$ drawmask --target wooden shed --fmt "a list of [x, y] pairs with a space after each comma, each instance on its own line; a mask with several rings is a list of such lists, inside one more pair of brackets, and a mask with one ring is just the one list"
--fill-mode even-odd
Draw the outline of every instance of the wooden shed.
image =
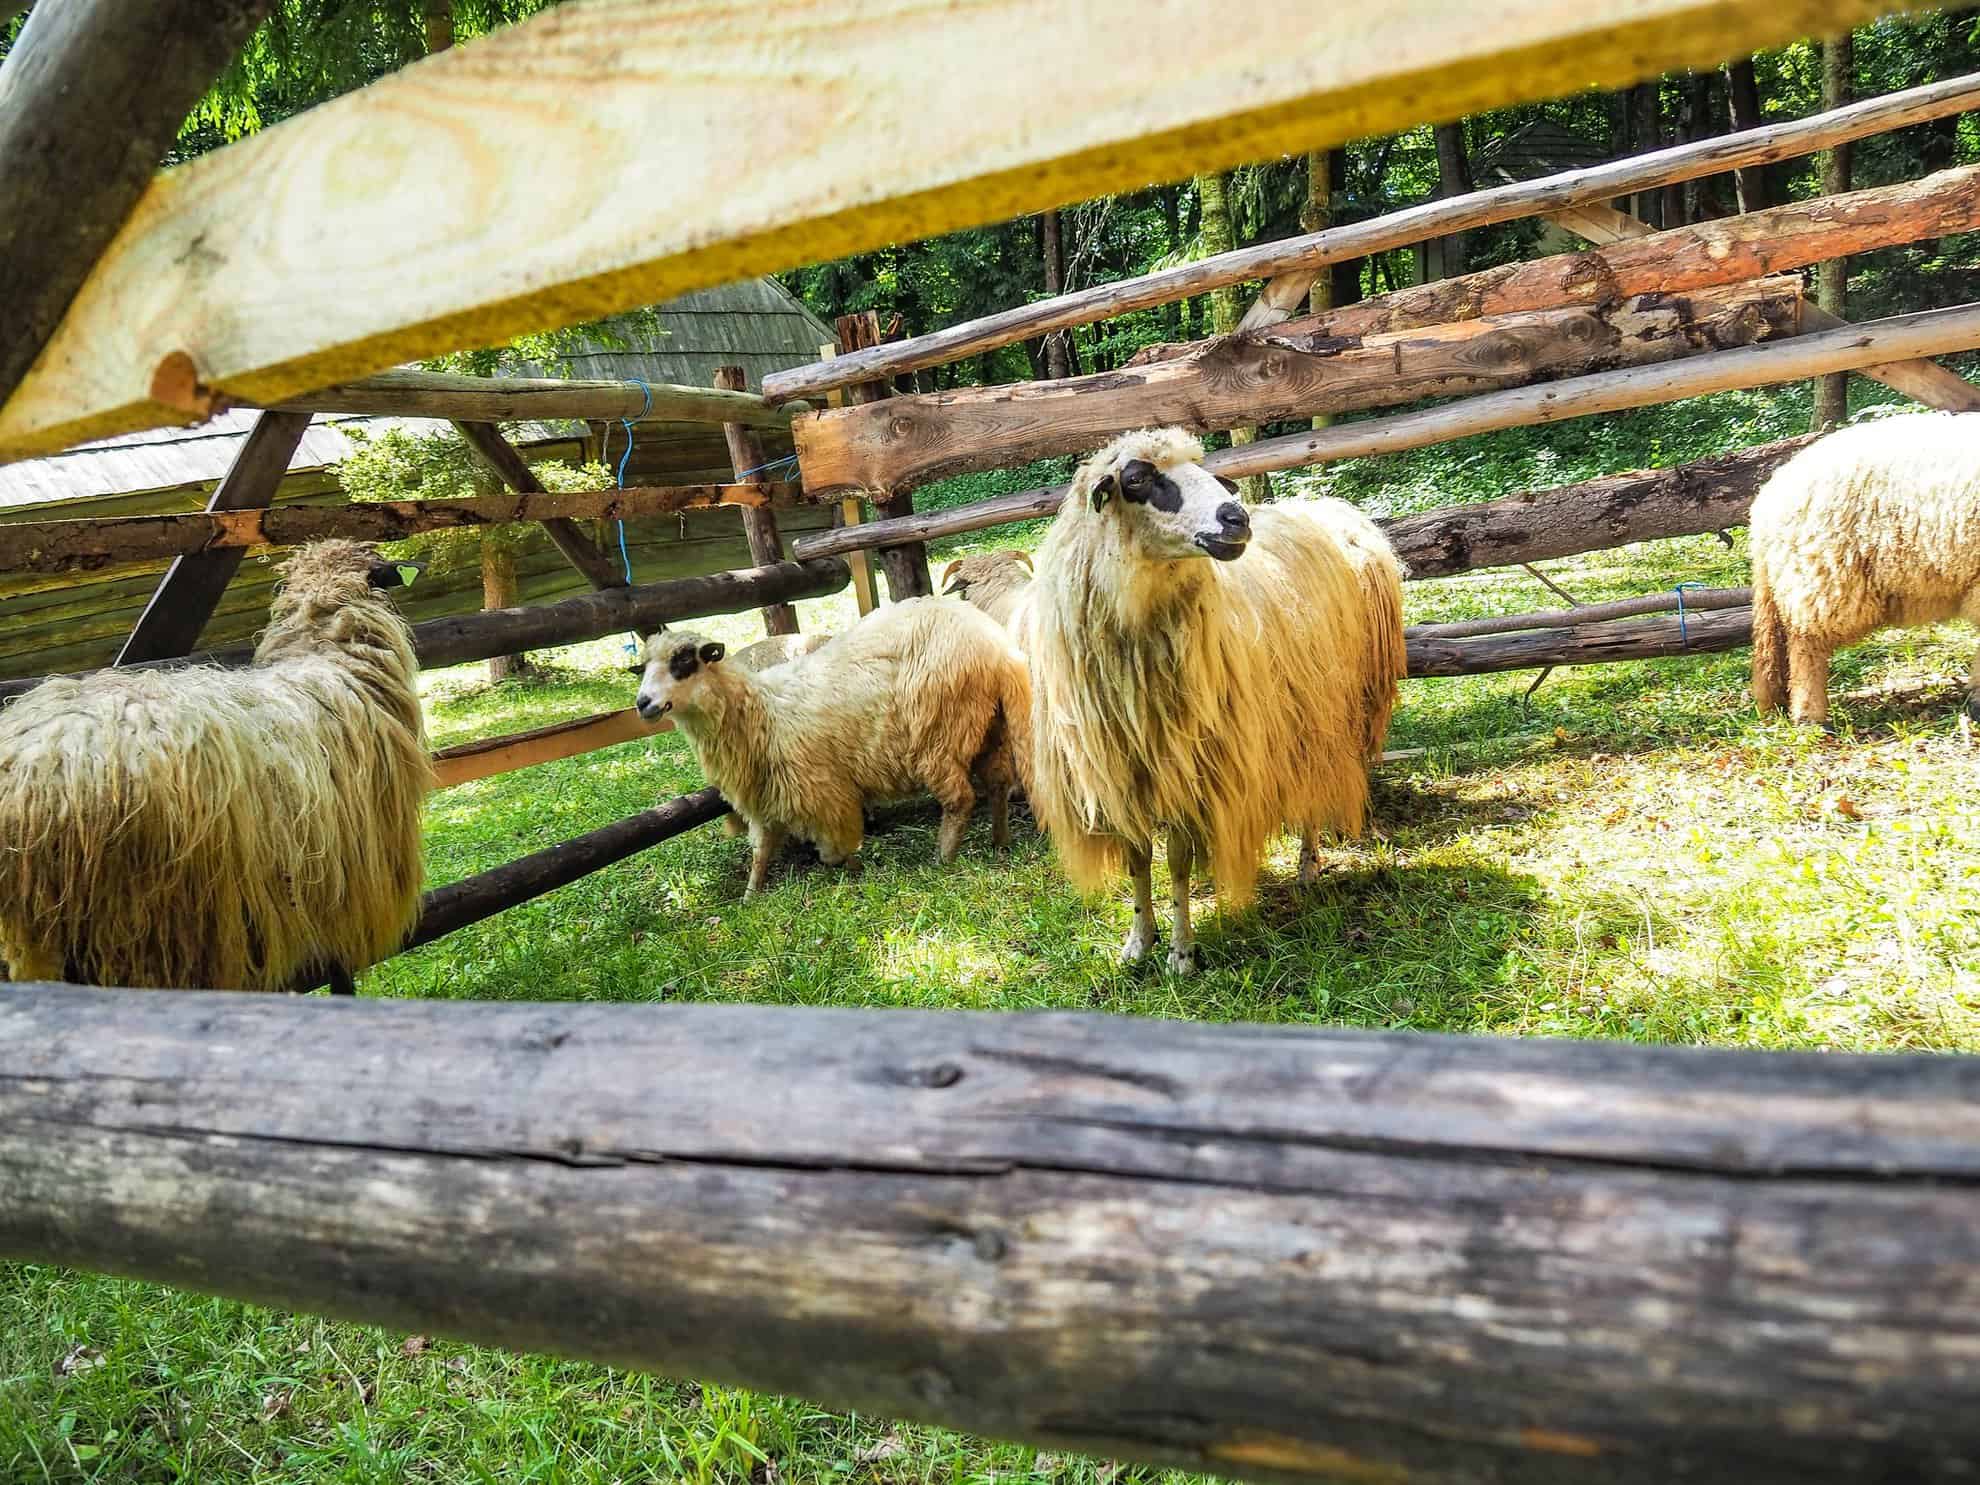
[[[556, 366], [517, 365], [517, 374], [708, 386], [719, 366], [740, 365], [754, 386], [770, 373], [811, 361], [834, 333], [775, 281], [766, 277], [690, 294], [659, 307], [657, 334], [646, 319], [612, 323], [608, 336]], [[94, 442], [45, 458], [0, 466], [0, 523], [201, 510], [240, 450], [258, 414], [236, 410], [194, 428], [155, 429]], [[0, 679], [109, 664], [154, 591], [166, 564], [153, 562], [56, 575], [17, 573], [0, 576]], [[737, 508], [725, 507], [628, 522], [626, 550], [640, 582], [748, 566], [750, 559]], [[733, 476], [720, 425], [655, 420], [638, 424], [624, 476], [627, 485], [720, 482]], [[342, 499], [333, 467], [351, 448], [346, 429], [436, 428], [436, 422], [408, 418], [319, 414], [293, 457], [275, 504], [333, 503]], [[265, 622], [274, 576], [274, 554], [264, 550], [242, 565], [205, 632], [204, 644], [217, 647], [246, 642]], [[605, 453], [615, 471], [627, 444], [622, 425], [534, 422], [519, 426], [516, 440], [531, 458], [581, 459]], [[535, 604], [589, 590], [538, 528], [531, 528], [518, 554], [519, 601]], [[406, 611], [415, 621], [477, 610], [482, 603], [478, 572], [438, 572], [407, 595]], [[829, 510], [813, 507], [783, 512], [780, 524], [789, 535], [830, 525]], [[788, 434], [764, 430], [767, 458], [791, 454]], [[617, 557], [616, 530], [602, 544]]]

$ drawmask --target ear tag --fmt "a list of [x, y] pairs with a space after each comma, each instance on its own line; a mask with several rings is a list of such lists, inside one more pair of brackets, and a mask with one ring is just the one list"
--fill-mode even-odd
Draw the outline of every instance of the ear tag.
[[410, 586], [423, 571], [423, 564], [415, 563], [394, 564], [402, 586]]

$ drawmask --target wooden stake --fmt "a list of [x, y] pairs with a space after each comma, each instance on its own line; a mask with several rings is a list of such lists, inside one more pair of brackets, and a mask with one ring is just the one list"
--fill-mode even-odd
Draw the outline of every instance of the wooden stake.
[[[540, 521], [546, 534], [573, 568], [597, 590], [628, 587], [631, 576], [599, 549], [597, 545], [571, 518], [553, 516]], [[458, 422], [453, 424], [472, 450], [508, 487], [521, 495], [547, 496], [548, 492], [518, 450], [490, 423]]]
[[[726, 422], [724, 432], [737, 483], [769, 483], [771, 475], [761, 440], [750, 426]], [[783, 561], [786, 555], [774, 514], [765, 506], [741, 511], [742, 526], [755, 563], [760, 566]], [[799, 633], [796, 609], [786, 602], [766, 606], [761, 612], [767, 635], [775, 636]], [[724, 366], [714, 372], [716, 388], [733, 392], [745, 391], [748, 379], [741, 366]]]
[[[879, 549], [878, 561], [886, 575], [890, 599], [897, 602], [909, 597], [933, 595], [934, 587], [924, 544], [915, 543]], [[869, 311], [840, 317], [834, 322], [840, 356], [883, 343], [877, 312]], [[898, 520], [913, 516], [912, 496], [905, 489], [897, 492], [875, 488], [869, 492], [874, 508], [883, 519]], [[869, 405], [892, 398], [892, 388], [883, 381], [857, 383], [846, 389], [847, 401], [855, 407]], [[804, 447], [800, 444], [800, 477], [807, 477]]]

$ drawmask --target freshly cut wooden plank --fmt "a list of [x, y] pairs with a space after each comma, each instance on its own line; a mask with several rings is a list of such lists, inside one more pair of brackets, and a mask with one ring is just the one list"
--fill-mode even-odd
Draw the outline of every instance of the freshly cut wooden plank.
[[[114, 662], [122, 666], [186, 655], [193, 649], [244, 558], [244, 549], [213, 549], [175, 558]], [[265, 412], [260, 415], [229, 470], [208, 501], [208, 514], [269, 507], [311, 420], [306, 413]]]
[[[268, 0], [59, 0], [39, 6], [0, 65], [0, 303], [5, 305], [5, 332], [0, 334], [0, 405], [5, 403], [55, 329], [90, 271], [144, 192], [194, 106], [272, 8]], [[22, 5], [0, 2], [0, 28]]]
[[[829, 368], [803, 366], [765, 377], [764, 395], [773, 401], [817, 395], [831, 388], [951, 361], [1043, 334], [1259, 278], [1273, 279], [1266, 292], [1240, 330], [1295, 314], [1311, 283], [1311, 269], [1466, 229], [1553, 211], [1679, 180], [1718, 173], [1734, 164], [1776, 161], [1928, 119], [1947, 117], [1980, 106], [1980, 75], [1936, 83], [1804, 119], [1776, 124], [1741, 135], [1721, 136], [1591, 168], [1436, 201], [1325, 231], [1252, 246], [1131, 279], [1036, 302], [862, 353]], [[1441, 14], [1483, 20], [1500, 13], [1499, 7], [1443, 8]], [[1421, 123], [1437, 111], [1423, 107], [1410, 122]]]
[[672, 721], [663, 718], [658, 724], [648, 724], [630, 708], [436, 751], [432, 756], [437, 788], [443, 789], [547, 762], [559, 760], [672, 730]]
[[1491, 390], [1600, 369], [1644, 365], [1798, 331], [1802, 292], [1799, 277], [1781, 276], [1756, 283], [1709, 287], [1690, 294], [1664, 293], [1595, 297], [1585, 305], [1492, 315], [1394, 333], [1340, 336], [1321, 328], [1219, 338], [1191, 356], [1082, 377], [893, 398], [885, 402], [812, 414], [793, 425], [807, 493], [817, 497], [848, 489], [897, 491], [963, 471], [1009, 467], [1047, 456], [1089, 450], [1126, 428], [1175, 425], [1201, 432]]
[[[344, 1000], [12, 986], [0, 1009], [0, 1257], [110, 1272], [279, 1307], [810, 1398], [824, 1405], [1232, 1477], [1358, 1485], [1667, 1485], [1678, 1480], [1965, 1482], [1980, 1445], [1980, 1060], [1956, 1056], [1823, 1054], [1224, 1025], [1120, 1016], [707, 1005]], [[651, 838], [722, 810], [710, 790], [655, 810]]]
[[398, 540], [427, 531], [562, 519], [633, 519], [721, 505], [795, 504], [803, 495], [795, 484], [708, 485], [704, 484], [548, 494], [499, 495], [461, 500], [403, 501], [289, 506], [260, 510], [88, 518], [0, 524], [0, 570], [45, 573], [87, 571], [226, 548], [297, 545], [333, 536], [376, 541]]
[[633, 381], [491, 378], [407, 370], [396, 370], [318, 390], [284, 401], [281, 406], [314, 412], [443, 418], [456, 421], [498, 423], [532, 420], [646, 420], [711, 423], [733, 422], [760, 428], [784, 428], [798, 408], [773, 408], [758, 395], [669, 384], [643, 384]]
[[450, 349], [487, 345], [744, 277], [1269, 156], [1721, 59], [1900, 8], [1885, 0], [1626, 0], [1607, 6], [1540, 0], [1455, 8], [1445, 0], [1392, 0], [1376, 25], [1343, 26], [1329, 9], [1285, 0], [1149, 4], [1144, 0], [976, 0], [971, 5], [889, 0], [860, 5], [600, 0], [562, 7], [435, 57], [168, 173], [146, 193], [0, 416], [0, 459], [48, 451], [96, 436], [200, 415], [220, 395], [269, 404]]

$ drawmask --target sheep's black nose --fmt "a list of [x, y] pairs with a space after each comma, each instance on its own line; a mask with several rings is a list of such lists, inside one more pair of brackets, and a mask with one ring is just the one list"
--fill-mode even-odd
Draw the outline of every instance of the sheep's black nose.
[[1219, 506], [1216, 513], [1217, 518], [1226, 536], [1248, 536], [1250, 529], [1250, 522], [1248, 514], [1242, 505], [1234, 501], [1227, 501]]

